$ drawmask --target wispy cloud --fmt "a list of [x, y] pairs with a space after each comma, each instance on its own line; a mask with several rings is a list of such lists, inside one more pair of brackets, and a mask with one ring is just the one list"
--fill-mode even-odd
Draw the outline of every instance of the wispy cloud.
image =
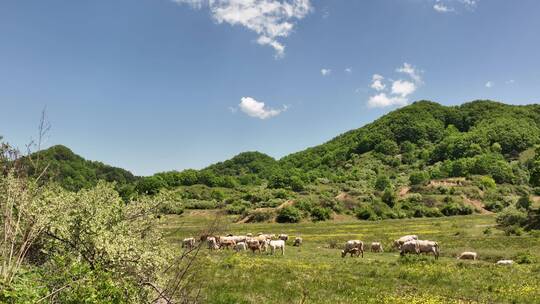
[[485, 85], [486, 88], [490, 88], [494, 87], [495, 84], [491, 81], [488, 81]]
[[344, 69], [345, 72], [349, 74], [352, 73], [353, 69], [350, 67], [348, 67]]
[[239, 105], [238, 106], [240, 110], [249, 116], [261, 119], [266, 119], [274, 117], [278, 115], [287, 110], [287, 106], [285, 106], [281, 109], [274, 109], [266, 106], [264, 102], [258, 101], [251, 97], [242, 97]]
[[330, 69], [324, 68], [320, 70], [320, 72], [322, 76], [326, 76], [330, 74], [331, 74], [332, 70]]
[[433, 9], [438, 12], [443, 13], [453, 12], [454, 10], [454, 9], [449, 7], [444, 4], [440, 3], [436, 3], [435, 5], [434, 3]]
[[422, 84], [422, 79], [421, 75], [424, 71], [419, 70], [412, 65], [406, 62], [405, 62], [401, 68], [396, 69], [396, 72], [407, 74], [409, 76], [418, 84]]
[[472, 11], [476, 8], [477, 5], [480, 0], [435, 0], [435, 5], [434, 3], [433, 8], [436, 12], [443, 13], [449, 13], [456, 12], [456, 8], [463, 8], [467, 10]]
[[407, 75], [409, 79], [390, 80], [390, 88], [385, 83], [385, 78], [379, 74], [374, 74], [372, 77], [372, 81], [369, 87], [377, 92], [369, 98], [367, 103], [369, 107], [377, 107], [400, 106], [408, 104], [409, 98], [423, 83], [422, 74], [423, 72], [412, 65], [408, 63], [404, 63], [401, 67], [397, 68], [395, 72]]
[[285, 53], [285, 44], [279, 40], [287, 37], [293, 32], [295, 25], [295, 21], [305, 18], [312, 10], [312, 6], [309, 0], [171, 0], [180, 4], [186, 4], [197, 9], [208, 8], [213, 19], [219, 24], [224, 23], [232, 25], [240, 25], [258, 34], [256, 41], [258, 44], [272, 47], [275, 51], [276, 57], [282, 57]]

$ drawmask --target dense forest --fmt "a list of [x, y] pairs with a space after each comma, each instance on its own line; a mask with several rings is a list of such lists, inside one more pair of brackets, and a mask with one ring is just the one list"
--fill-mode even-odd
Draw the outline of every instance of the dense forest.
[[[532, 204], [540, 191], [540, 154], [537, 149], [540, 142], [540, 105], [511, 105], [490, 101], [476, 101], [457, 106], [445, 106], [429, 101], [419, 101], [390, 113], [365, 126], [345, 133], [323, 144], [289, 155], [278, 160], [259, 152], [245, 152], [225, 161], [200, 170], [168, 171], [145, 177], [136, 177], [127, 171], [84, 159], [62, 146], [56, 146], [38, 153], [41, 163], [49, 165], [46, 178], [58, 183], [67, 190], [76, 191], [93, 186], [100, 180], [115, 182], [115, 187], [125, 201], [144, 195], [167, 195], [170, 205], [163, 212], [179, 213], [186, 208], [222, 208], [247, 220], [299, 221], [303, 219], [324, 220], [341, 213], [355, 214], [359, 219], [372, 219], [454, 215], [478, 212], [498, 212], [513, 206], [519, 201], [530, 200]], [[284, 202], [294, 202], [281, 209]], [[521, 215], [526, 217], [524, 208]]]

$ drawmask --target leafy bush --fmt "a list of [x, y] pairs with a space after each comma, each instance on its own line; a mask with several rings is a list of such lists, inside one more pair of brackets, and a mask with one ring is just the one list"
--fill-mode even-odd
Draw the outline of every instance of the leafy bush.
[[410, 174], [409, 178], [410, 184], [415, 186], [418, 185], [424, 185], [428, 183], [430, 178], [429, 174], [427, 172], [423, 171], [418, 171]]
[[250, 207], [250, 205], [248, 202], [242, 201], [239, 201], [235, 202], [226, 206], [225, 209], [228, 214], [234, 214], [238, 215], [245, 214]]
[[250, 218], [250, 222], [266, 222], [272, 219], [274, 215], [275, 214], [271, 211], [255, 210], [251, 212], [250, 212], [249, 216]]
[[380, 191], [382, 191], [387, 188], [391, 186], [391, 182], [387, 175], [379, 175], [376, 180], [375, 184], [375, 188]]
[[454, 202], [451, 202], [446, 204], [440, 209], [441, 213], [447, 216], [464, 215], [472, 214], [474, 211], [473, 207], [469, 206], [470, 205], [465, 205]]
[[317, 207], [313, 209], [312, 209], [310, 214], [313, 221], [323, 221], [327, 220], [331, 218], [331, 210], [327, 208]]
[[301, 218], [302, 218], [300, 210], [295, 207], [291, 206], [286, 207], [282, 208], [278, 211], [276, 221], [280, 223], [296, 223], [300, 222]]
[[378, 220], [379, 218], [372, 208], [371, 207], [366, 205], [363, 205], [361, 206], [355, 210], [355, 215], [358, 219], [363, 220]]
[[536, 263], [537, 259], [529, 252], [520, 252], [516, 254], [513, 259], [514, 260], [519, 264], [531, 264]]
[[167, 202], [163, 202], [160, 206], [160, 213], [165, 214], [171, 214], [180, 215], [184, 213], [184, 207], [182, 203], [178, 201], [165, 201]]
[[381, 198], [383, 202], [387, 204], [389, 207], [393, 207], [395, 204], [397, 200], [397, 196], [392, 188], [386, 188], [384, 192], [383, 193], [382, 198]]
[[213, 201], [208, 201], [191, 199], [190, 200], [186, 200], [184, 203], [186, 209], [214, 209], [218, 208], [218, 206], [217, 202]]
[[498, 214], [496, 220], [499, 225], [503, 227], [518, 226], [524, 225], [527, 221], [527, 213], [524, 212], [515, 208], [511, 206], [506, 208]]

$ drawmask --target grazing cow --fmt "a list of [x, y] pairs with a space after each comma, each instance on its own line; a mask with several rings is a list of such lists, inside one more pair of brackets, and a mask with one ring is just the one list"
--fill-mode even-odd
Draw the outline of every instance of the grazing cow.
[[456, 258], [459, 259], [463, 260], [467, 259], [472, 260], [476, 260], [477, 258], [477, 253], [475, 252], [463, 252]]
[[224, 248], [228, 249], [233, 248], [235, 244], [236, 246], [236, 242], [234, 238], [235, 237], [229, 236], [225, 237], [220, 237], [219, 236], [218, 241], [220, 248], [226, 247]]
[[288, 236], [287, 234], [280, 234], [278, 237], [278, 239], [285, 241], [287, 241], [289, 237]]
[[261, 252], [261, 243], [259, 240], [255, 239], [250, 239], [247, 241], [247, 245], [250, 250], [254, 253], [256, 252], [254, 251], [259, 251], [260, 254]]
[[416, 235], [406, 235], [394, 241], [394, 242], [393, 246], [398, 249], [406, 242], [413, 240], [418, 240], [418, 236]]
[[381, 243], [379, 242], [372, 242], [371, 245], [370, 250], [371, 248], [371, 252], [383, 252], [383, 247]]
[[242, 242], [246, 242], [247, 238], [247, 236], [233, 236], [235, 235], [231, 236], [231, 238], [233, 238], [236, 243]]
[[245, 251], [247, 250], [247, 246], [245, 242], [239, 242], [234, 245], [234, 250], [237, 252], [241, 251]]
[[440, 252], [440, 248], [437, 242], [425, 240], [417, 240], [416, 242], [418, 243], [420, 252], [423, 253], [430, 254], [428, 253], [433, 253], [433, 254], [436, 260], [437, 258], [438, 260]]
[[191, 249], [194, 247], [195, 247], [195, 239], [192, 237], [188, 238], [185, 238], [182, 243], [182, 248]]
[[213, 250], [218, 250], [219, 248], [219, 246], [217, 241], [215, 237], [210, 236], [206, 239], [207, 241], [208, 249]]
[[341, 251], [341, 255], [343, 259], [347, 254], [351, 253], [350, 254], [352, 258], [353, 254], [357, 256], [358, 257], [361, 253], [361, 255], [363, 259], [364, 249], [364, 245], [362, 241], [358, 240], [349, 240], [345, 245], [345, 249]]
[[275, 250], [277, 249], [281, 249], [282, 256], [283, 254], [284, 256], [285, 246], [285, 241], [283, 240], [270, 240], [268, 243], [269, 246], [271, 250], [271, 255], [275, 254]]
[[514, 264], [514, 261], [512, 260], [500, 260], [495, 264], [500, 265], [510, 265]]
[[299, 237], [296, 237], [294, 241], [293, 246], [295, 246], [300, 247], [302, 244], [303, 239]]
[[400, 255], [403, 256], [408, 253], [420, 254], [420, 250], [418, 242], [416, 240], [412, 240], [404, 243], [400, 246]]

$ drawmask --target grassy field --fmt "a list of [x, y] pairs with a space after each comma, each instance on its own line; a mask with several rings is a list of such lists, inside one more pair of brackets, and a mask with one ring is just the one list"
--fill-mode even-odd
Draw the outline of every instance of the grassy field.
[[[210, 303], [474, 303], [540, 303], [540, 237], [531, 235], [517, 236], [506, 236], [496, 229], [494, 216], [476, 215], [444, 218], [427, 218], [368, 222], [345, 218], [333, 222], [289, 224], [233, 224], [231, 218], [221, 217], [222, 234], [230, 233], [241, 234], [262, 232], [267, 233], [286, 233], [292, 236], [300, 236], [305, 240], [302, 248], [287, 246], [285, 256], [276, 255], [241, 253], [237, 254], [230, 251], [210, 252], [203, 250], [197, 268], [197, 279], [205, 286], [203, 291], [205, 302]], [[186, 215], [162, 218], [163, 228], [172, 245], [180, 251], [180, 239], [196, 235], [216, 219], [216, 213], [205, 211], [189, 211]], [[441, 248], [441, 258], [436, 261], [430, 256], [400, 258], [398, 252], [389, 250], [392, 240], [405, 234], [418, 234], [420, 238], [439, 241]], [[359, 239], [365, 242], [381, 241], [385, 248], [385, 253], [366, 253], [364, 258], [340, 258], [340, 248], [346, 240]], [[465, 250], [477, 251], [479, 255], [479, 261], [457, 261], [455, 256]], [[504, 258], [519, 260], [526, 263], [509, 266], [496, 266], [493, 262]]]

